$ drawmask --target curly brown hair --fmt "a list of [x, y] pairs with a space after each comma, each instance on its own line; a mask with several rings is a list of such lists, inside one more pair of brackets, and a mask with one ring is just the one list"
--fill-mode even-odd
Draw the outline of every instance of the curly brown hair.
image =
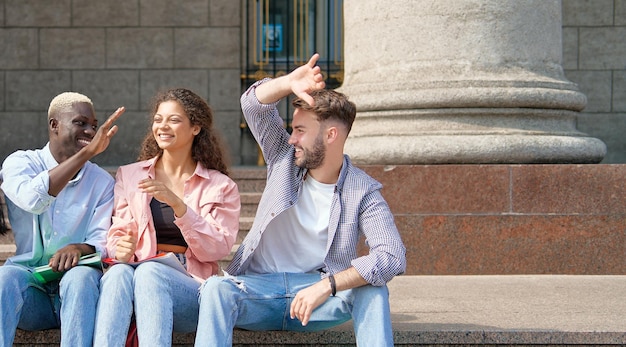
[[[213, 126], [213, 113], [210, 107], [205, 100], [190, 90], [182, 88], [177, 88], [158, 93], [153, 99], [151, 105], [151, 116], [153, 117], [156, 113], [160, 104], [167, 101], [177, 101], [183, 108], [192, 125], [196, 125], [200, 126], [201, 130], [194, 138], [192, 148], [192, 157], [196, 162], [200, 162], [205, 168], [217, 170], [226, 175], [229, 175], [227, 159], [227, 152], [221, 138]], [[137, 160], [147, 160], [156, 157], [160, 157], [164, 151], [158, 146], [150, 128], [143, 141], [141, 151]]]

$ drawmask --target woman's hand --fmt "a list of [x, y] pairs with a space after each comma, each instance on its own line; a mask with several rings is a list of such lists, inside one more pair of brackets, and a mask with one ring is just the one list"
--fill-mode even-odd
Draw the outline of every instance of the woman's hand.
[[137, 245], [137, 236], [135, 231], [129, 230], [127, 234], [119, 238], [116, 245], [116, 250], [115, 259], [120, 261], [126, 263], [130, 261], [134, 255]]
[[175, 215], [179, 218], [183, 216], [186, 212], [187, 207], [185, 203], [173, 192], [164, 184], [157, 180], [148, 178], [140, 181], [138, 187], [143, 192], [151, 195], [160, 202], [165, 203], [171, 207], [174, 211]]

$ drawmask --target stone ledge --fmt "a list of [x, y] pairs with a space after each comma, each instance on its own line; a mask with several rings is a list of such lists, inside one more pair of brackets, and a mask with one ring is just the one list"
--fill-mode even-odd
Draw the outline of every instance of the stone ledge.
[[[461, 346], [502, 345], [515, 346], [626, 345], [626, 328], [623, 314], [626, 310], [626, 276], [502, 275], [496, 276], [399, 276], [389, 283], [392, 318], [396, 346]], [[351, 323], [347, 323], [328, 331], [309, 333], [275, 331], [265, 332], [255, 332], [235, 330], [233, 346], [355, 346]], [[18, 330], [14, 346], [58, 346], [60, 336], [58, 330], [29, 332]], [[194, 333], [184, 334], [174, 334], [173, 346], [193, 346]]]
[[[591, 346], [608, 345], [623, 346], [626, 342], [626, 333], [620, 332], [573, 332], [551, 331], [498, 331], [474, 330], [470, 326], [464, 329], [451, 329], [447, 331], [428, 331], [394, 330], [394, 346], [434, 346], [491, 345], [524, 346], [530, 345], [537, 346], [561, 346], [578, 345]], [[354, 334], [350, 331], [333, 330], [309, 333], [277, 331], [257, 332], [235, 330], [233, 346], [355, 346]], [[34, 346], [38, 347], [59, 346], [60, 333], [58, 329], [41, 331], [26, 331], [18, 330], [15, 341], [14, 346]], [[172, 346], [193, 346], [195, 333], [174, 333]]]

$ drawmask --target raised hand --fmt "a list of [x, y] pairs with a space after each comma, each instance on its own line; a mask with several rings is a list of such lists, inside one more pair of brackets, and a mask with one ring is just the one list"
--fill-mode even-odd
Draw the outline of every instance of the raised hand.
[[94, 137], [91, 142], [86, 148], [91, 153], [91, 157], [95, 156], [103, 152], [107, 148], [110, 143], [111, 138], [115, 135], [118, 130], [118, 126], [113, 124], [125, 111], [125, 107], [119, 107], [98, 129]]
[[314, 105], [314, 99], [308, 94], [315, 90], [323, 89], [325, 85], [320, 67], [316, 65], [316, 64], [320, 56], [317, 52], [310, 59], [306, 64], [299, 67], [293, 71], [288, 76], [292, 92], [310, 105]]

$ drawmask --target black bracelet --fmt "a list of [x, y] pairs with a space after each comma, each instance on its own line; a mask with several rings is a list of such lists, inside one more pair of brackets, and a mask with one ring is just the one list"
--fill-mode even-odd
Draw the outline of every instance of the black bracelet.
[[330, 284], [331, 288], [331, 292], [332, 296], [335, 296], [336, 294], [336, 284], [334, 276], [331, 273], [328, 277]]

